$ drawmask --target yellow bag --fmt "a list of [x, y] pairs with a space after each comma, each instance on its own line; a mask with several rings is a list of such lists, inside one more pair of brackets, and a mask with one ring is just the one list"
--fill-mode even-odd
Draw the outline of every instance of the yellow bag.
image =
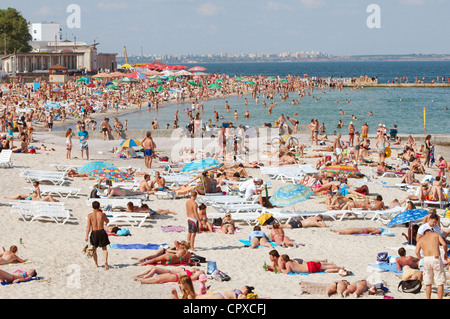
[[444, 213], [444, 218], [450, 218], [450, 208], [447, 208]]
[[264, 213], [257, 217], [258, 221], [259, 221], [260, 225], [264, 226], [265, 225], [271, 224], [274, 220], [273, 215], [269, 213]]
[[248, 293], [247, 295], [247, 299], [258, 299], [258, 295], [253, 293]]
[[385, 158], [389, 158], [391, 155], [391, 150], [389, 146], [386, 146], [385, 151]]

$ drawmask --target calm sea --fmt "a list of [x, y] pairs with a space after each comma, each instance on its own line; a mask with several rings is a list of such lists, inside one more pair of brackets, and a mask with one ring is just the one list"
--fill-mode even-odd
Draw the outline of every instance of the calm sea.
[[[298, 119], [301, 125], [308, 125], [313, 118], [324, 124], [329, 134], [334, 131], [346, 133], [349, 122], [353, 121], [358, 131], [364, 122], [369, 123], [370, 133], [375, 133], [378, 123], [384, 123], [389, 129], [396, 123], [401, 134], [424, 134], [424, 106], [426, 110], [426, 128], [428, 134], [450, 134], [448, 122], [450, 115], [446, 108], [450, 106], [450, 88], [368, 88], [361, 90], [317, 90], [310, 96], [305, 96], [299, 105], [291, 106], [291, 101], [299, 97], [293, 92], [284, 103], [277, 95], [273, 101], [266, 101], [268, 107], [274, 100], [278, 103], [270, 116], [262, 104], [264, 97], [260, 96], [258, 105], [249, 95], [242, 98], [230, 97], [223, 99], [214, 99], [204, 102], [204, 113], [201, 118], [204, 122], [213, 117], [213, 107], [226, 120], [236, 125], [260, 126], [264, 123], [274, 123], [281, 114]], [[308, 63], [226, 63], [202, 64], [210, 73], [219, 72], [234, 76], [246, 76], [255, 75], [278, 76], [283, 78], [287, 75], [302, 75], [306, 72], [309, 76], [336, 77], [358, 77], [362, 75], [378, 78], [380, 84], [400, 78], [407, 77], [412, 82], [417, 78], [425, 78], [427, 83], [443, 76], [448, 80], [450, 76], [450, 62], [310, 62]], [[149, 111], [143, 108], [141, 112], [135, 112], [120, 117], [121, 121], [128, 119], [128, 129], [150, 129], [152, 120], [157, 118], [161, 129], [168, 123], [172, 125], [175, 110], [179, 110], [180, 126], [186, 126], [188, 119], [184, 111], [191, 107], [190, 103], [166, 105], [157, 111]], [[338, 120], [344, 121], [344, 129], [337, 129]], [[224, 107], [226, 100], [231, 108], [230, 113], [226, 112]], [[251, 119], [243, 119], [247, 109], [251, 113]], [[234, 110], [238, 111], [239, 119], [234, 121]], [[245, 98], [248, 98], [248, 106], [245, 105]], [[342, 109], [347, 115], [339, 114]], [[356, 117], [356, 121], [352, 119], [352, 115]], [[373, 115], [369, 116], [370, 111]]]

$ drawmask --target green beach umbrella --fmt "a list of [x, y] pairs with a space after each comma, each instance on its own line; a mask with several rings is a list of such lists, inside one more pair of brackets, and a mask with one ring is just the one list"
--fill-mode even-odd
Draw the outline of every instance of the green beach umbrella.
[[193, 86], [198, 86], [197, 83], [198, 82], [192, 81], [188, 81], [189, 84]]
[[275, 80], [275, 77], [271, 76], [270, 76], [266, 78], [270, 80]]
[[246, 82], [251, 85], [255, 85], [256, 83], [252, 81], [248, 81], [250, 82]]
[[152, 87], [150, 88], [148, 88], [143, 91], [147, 93], [149, 92], [153, 92], [157, 90], [156, 89]]
[[105, 87], [108, 89], [117, 89], [118, 87], [117, 86], [112, 84], [113, 85], [109, 85]]
[[221, 79], [219, 79], [215, 80], [216, 83], [220, 83], [225, 82]]
[[213, 89], [219, 89], [223, 87], [218, 84], [214, 83], [212, 84], [211, 84], [207, 87]]
[[163, 89], [162, 85], [160, 85], [157, 90], [159, 92], [160, 92], [164, 91], [164, 87]]
[[242, 81], [243, 79], [244, 78], [238, 77], [234, 79], [236, 80], [234, 81]]

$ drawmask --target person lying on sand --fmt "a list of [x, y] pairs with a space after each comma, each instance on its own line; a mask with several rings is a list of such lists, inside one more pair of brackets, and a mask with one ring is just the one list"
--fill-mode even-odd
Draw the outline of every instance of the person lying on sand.
[[151, 215], [156, 215], [154, 214], [161, 215], [179, 215], [175, 212], [167, 209], [159, 209], [156, 211], [153, 210], [149, 208], [150, 207], [146, 204], [142, 204], [142, 206], [140, 207], [134, 206], [133, 202], [128, 202], [127, 205], [127, 211], [134, 212], [147, 212]]
[[163, 264], [167, 265], [180, 264], [187, 264], [190, 262], [191, 254], [189, 250], [191, 246], [189, 242], [183, 241], [181, 242], [175, 241], [174, 244], [176, 251], [168, 250], [163, 254], [153, 258], [142, 260], [140, 263], [141, 266], [148, 265]]
[[291, 260], [288, 255], [284, 254], [280, 258], [286, 262], [286, 269], [281, 270], [283, 274], [291, 273], [314, 273], [321, 272], [332, 273], [336, 273], [341, 270], [345, 270], [345, 267], [338, 266], [332, 263], [324, 262], [309, 261], [305, 263], [300, 263], [295, 260]]
[[17, 256], [16, 254], [18, 250], [17, 246], [13, 245], [7, 252], [4, 247], [1, 247], [0, 252], [0, 265], [2, 265], [12, 263], [23, 263], [27, 261], [25, 260], [24, 260]]
[[[295, 229], [313, 227], [327, 227], [327, 226], [323, 220], [323, 215], [320, 214], [316, 216], [312, 216], [302, 220], [297, 219], [293, 219], [287, 224], [283, 224], [278, 226], [282, 229]], [[269, 229], [273, 227], [274, 226], [268, 226]]]
[[3, 283], [12, 283], [25, 282], [31, 280], [32, 278], [37, 276], [37, 274], [36, 270], [32, 269], [31, 269], [27, 271], [17, 270], [13, 273], [12, 274], [0, 269], [0, 282]]
[[341, 230], [335, 230], [331, 229], [332, 232], [334, 232], [338, 233], [342, 235], [349, 235], [360, 234], [377, 235], [382, 233], [382, 229], [380, 228], [371, 227], [368, 227], [364, 228], [349, 228]]

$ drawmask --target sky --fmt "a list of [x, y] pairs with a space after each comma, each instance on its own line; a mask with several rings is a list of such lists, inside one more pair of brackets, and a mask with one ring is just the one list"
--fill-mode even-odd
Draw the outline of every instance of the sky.
[[[40, 0], [1, 0], [0, 9], [16, 8], [28, 22], [57, 22], [61, 24], [63, 39], [82, 41], [88, 43], [99, 42], [99, 52], [123, 54], [126, 45], [128, 55], [153, 54], [166, 54], [273, 53], [307, 51], [322, 51], [336, 56], [357, 55], [403, 54], [450, 54], [450, 25], [447, 20], [450, 10], [450, 1], [445, 0], [166, 0]], [[75, 11], [67, 10], [73, 3], [80, 9], [78, 17]], [[377, 5], [377, 11], [368, 11], [368, 7], [373, 4]]]

